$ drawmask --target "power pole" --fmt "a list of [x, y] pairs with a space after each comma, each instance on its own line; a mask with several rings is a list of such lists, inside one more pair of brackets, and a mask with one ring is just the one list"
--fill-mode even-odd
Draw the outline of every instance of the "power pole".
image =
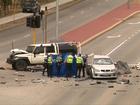
[[58, 40], [59, 30], [59, 0], [56, 0], [56, 40]]
[[44, 43], [47, 43], [48, 38], [47, 35], [47, 21], [48, 9], [46, 5], [45, 10], [45, 20], [44, 18], [45, 22], [44, 21], [45, 25], [44, 28], [45, 26], [45, 34], [44, 39]]

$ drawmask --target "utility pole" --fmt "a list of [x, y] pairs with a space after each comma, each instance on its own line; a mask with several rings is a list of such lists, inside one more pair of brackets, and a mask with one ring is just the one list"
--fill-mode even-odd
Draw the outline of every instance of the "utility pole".
[[56, 40], [58, 40], [59, 30], [59, 0], [56, 0]]
[[14, 1], [13, 5], [14, 3], [13, 11], [13, 22], [15, 22], [15, 18], [16, 8], [16, 0], [14, 0]]
[[[43, 34], [42, 39], [42, 43], [47, 43], [47, 12], [48, 14], [47, 5], [45, 8], [45, 11], [41, 11], [42, 21], [42, 28]], [[44, 15], [43, 16], [43, 14], [44, 14]]]
[[127, 0], [127, 4], [129, 10], [130, 8], [130, 0]]
[[45, 30], [44, 33], [45, 31], [44, 39], [44, 43], [47, 43], [48, 38], [47, 35], [47, 21], [48, 9], [46, 5], [45, 10], [45, 19], [44, 17], [45, 22], [44, 20], [45, 25], [44, 28], [45, 26]]

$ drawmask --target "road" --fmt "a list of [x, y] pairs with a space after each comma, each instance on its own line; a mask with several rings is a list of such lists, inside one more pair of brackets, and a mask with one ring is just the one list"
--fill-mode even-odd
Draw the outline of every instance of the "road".
[[[13, 78], [17, 78], [17, 77], [13, 75], [14, 71], [0, 71], [1, 73], [2, 74], [8, 74], [13, 76], [6, 77], [4, 78], [9, 79], [10, 83], [9, 82], [5, 85], [0, 85], [0, 92], [1, 96], [0, 101], [4, 105], [59, 105], [139, 105], [140, 103], [139, 99], [140, 95], [139, 94], [140, 84], [139, 79], [140, 79], [139, 75], [140, 71], [132, 69], [132, 75], [131, 73], [128, 77], [124, 77], [130, 79], [131, 84], [124, 84], [110, 83], [106, 82], [109, 80], [100, 80], [104, 83], [94, 85], [96, 84], [96, 80], [87, 79], [83, 81], [77, 80], [76, 82], [73, 78], [68, 81], [64, 81], [60, 78], [58, 82], [56, 82], [57, 78], [53, 78], [53, 80], [47, 79], [49, 78], [41, 77], [41, 72], [33, 73], [27, 73], [29, 72], [24, 73], [26, 78], [26, 81], [22, 83], [15, 83], [13, 79]], [[128, 62], [130, 64], [134, 64], [140, 62], [139, 46], [140, 42], [139, 43], [140, 35], [139, 37], [140, 29], [140, 17], [138, 16], [134, 16], [134, 17], [126, 21], [120, 25], [108, 32], [97, 38], [86, 45], [82, 47], [82, 53], [86, 53], [89, 54], [93, 53], [98, 54], [105, 54], [109, 55], [114, 59], [112, 60], [116, 61], [120, 60]], [[46, 83], [34, 83], [36, 84], [31, 83], [31, 79], [37, 77], [38, 75], [38, 78], [45, 78]], [[114, 86], [114, 88], [110, 88], [107, 86]], [[12, 81], [13, 85], [9, 86]], [[2, 76], [6, 75], [2, 75], [0, 78], [2, 81]], [[5, 50], [6, 51], [0, 52], [4, 53], [7, 51]], [[18, 78], [23, 78], [24, 80], [24, 77], [20, 77]], [[19, 46], [21, 45], [18, 42]]]
[[[108, 12], [119, 5], [120, 5], [126, 2], [126, 0], [123, 1], [123, 2], [120, 0], [83, 0], [83, 1], [67, 9], [61, 11], [60, 14], [59, 27], [60, 25], [59, 34], [60, 35], [61, 35], [75, 28], [92, 20]], [[21, 25], [23, 26], [19, 26], [12, 29], [0, 32], [0, 53], [1, 51], [0, 59], [5, 59], [9, 53], [8, 53], [12, 46], [11, 47], [12, 40], [14, 43], [14, 47], [17, 48], [21, 48], [23, 49], [32, 42], [31, 29], [26, 27], [24, 26], [26, 25]], [[48, 30], [47, 35], [48, 33], [48, 39], [46, 40], [50, 40], [55, 38], [55, 14], [48, 16]], [[42, 42], [42, 34], [41, 29], [37, 29], [37, 41], [38, 43]], [[74, 12], [75, 11], [77, 12]]]
[[[140, 102], [139, 99], [140, 96], [138, 92], [140, 88], [140, 81], [139, 83], [140, 75], [139, 77], [140, 71], [138, 70], [132, 69], [132, 74], [129, 74], [128, 77], [119, 77], [119, 79], [124, 78], [126, 78], [130, 80], [130, 84], [109, 83], [108, 80], [100, 80], [103, 83], [99, 84], [95, 84], [98, 80], [84, 79], [76, 80], [72, 78], [68, 81], [64, 81], [64, 78], [54, 78], [51, 80], [45, 77], [42, 77], [40, 72], [35, 73], [25, 72], [20, 72], [20, 73], [24, 73], [25, 77], [20, 77], [14, 75], [19, 73], [16, 72], [12, 71], [1, 71], [0, 70], [1, 74], [5, 74], [8, 73], [10, 77], [6, 77], [4, 78], [8, 81], [6, 85], [1, 85], [0, 89], [1, 99], [0, 97], [0, 102], [4, 105], [21, 105], [35, 105], [139, 105]], [[82, 51], [86, 53], [90, 53], [94, 52], [96, 54], [106, 54], [110, 55], [113, 59], [114, 61], [121, 60], [126, 61], [129, 63], [137, 63], [137, 62], [140, 57], [138, 52], [139, 46], [139, 32], [140, 25], [139, 27], [140, 20], [139, 16], [136, 16], [131, 19], [126, 21], [112, 30], [108, 32], [97, 38], [82, 48]], [[31, 83], [32, 79], [36, 79], [40, 78], [44, 80], [40, 83]], [[15, 77], [16, 78], [20, 79], [24, 82], [14, 82]], [[110, 89], [109, 86], [114, 86]], [[6, 76], [4, 75], [1, 76], [2, 80], [2, 76]]]

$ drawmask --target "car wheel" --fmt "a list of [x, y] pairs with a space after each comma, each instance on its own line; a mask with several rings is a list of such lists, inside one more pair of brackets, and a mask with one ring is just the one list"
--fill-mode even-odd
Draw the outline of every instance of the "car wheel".
[[20, 71], [25, 70], [27, 69], [27, 65], [28, 65], [26, 61], [24, 60], [18, 60], [15, 64], [15, 65], [16, 70], [22, 70]]
[[94, 79], [93, 78], [93, 76], [92, 67], [90, 70], [90, 78]]

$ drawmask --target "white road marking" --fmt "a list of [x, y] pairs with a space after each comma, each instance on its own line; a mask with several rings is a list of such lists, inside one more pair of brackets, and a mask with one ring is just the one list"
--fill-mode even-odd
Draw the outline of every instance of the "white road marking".
[[26, 38], [27, 38], [31, 36], [32, 35], [28, 34], [23, 37]]
[[140, 22], [137, 22], [133, 23], [127, 23], [130, 25], [135, 25], [140, 24]]
[[121, 43], [116, 47], [107, 54], [108, 55], [110, 55], [111, 54], [123, 45], [129, 40], [126, 40]]
[[112, 38], [117, 38], [121, 37], [121, 35], [117, 35], [115, 36], [108, 36], [106, 37], [111, 39]]

